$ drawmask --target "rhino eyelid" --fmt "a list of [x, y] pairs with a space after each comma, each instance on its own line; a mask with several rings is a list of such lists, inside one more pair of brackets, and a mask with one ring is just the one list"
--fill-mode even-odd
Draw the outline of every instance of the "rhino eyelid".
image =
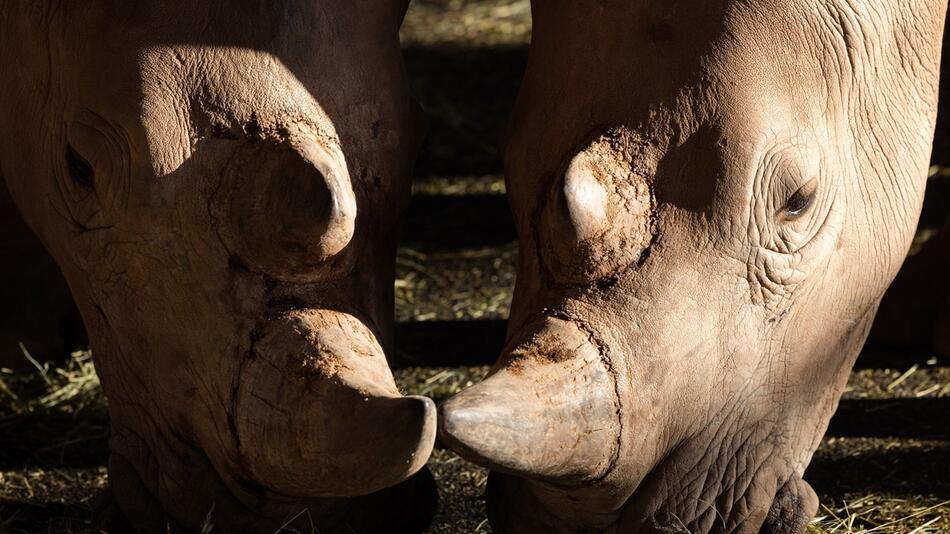
[[66, 152], [65, 157], [68, 171], [73, 180], [82, 187], [86, 189], [93, 189], [95, 185], [94, 175], [94, 171], [90, 163], [84, 158], [73, 148], [71, 144], [67, 143]]
[[780, 211], [780, 215], [783, 219], [791, 221], [797, 219], [807, 212], [814, 203], [817, 191], [816, 183], [813, 180], [798, 189], [789, 197], [784, 206]]

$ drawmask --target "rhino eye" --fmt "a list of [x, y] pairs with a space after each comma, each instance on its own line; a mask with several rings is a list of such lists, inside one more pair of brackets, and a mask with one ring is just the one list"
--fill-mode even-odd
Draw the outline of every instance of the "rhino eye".
[[93, 189], [95, 184], [94, 175], [94, 171], [91, 165], [81, 156], [76, 151], [70, 144], [67, 144], [66, 157], [67, 168], [70, 175], [75, 182], [84, 188], [89, 189]]
[[796, 220], [806, 213], [813, 204], [817, 191], [817, 180], [812, 180], [798, 189], [789, 197], [784, 206], [780, 211], [781, 218], [789, 221]]

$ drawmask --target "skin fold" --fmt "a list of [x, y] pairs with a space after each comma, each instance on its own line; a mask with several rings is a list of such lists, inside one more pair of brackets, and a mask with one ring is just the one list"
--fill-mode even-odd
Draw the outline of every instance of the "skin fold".
[[489, 377], [440, 407], [440, 438], [459, 453], [492, 469], [488, 485], [488, 512], [494, 531], [505, 533], [576, 532], [802, 532], [818, 507], [818, 499], [803, 477], [837, 403], [883, 294], [908, 250], [920, 212], [933, 134], [945, 1], [782, 0], [689, 2], [544, 0], [532, 3], [533, 33], [528, 67], [503, 145], [508, 193], [521, 240], [520, 266], [509, 325], [509, 342]]
[[399, 50], [398, 30], [407, 2], [343, 1], [238, 2], [12, 1], [0, 1], [0, 165], [14, 201], [64, 273], [86, 325], [109, 406], [112, 432], [109, 468], [114, 529], [146, 532], [199, 531], [208, 519], [221, 532], [272, 532], [281, 526], [316, 527], [321, 532], [421, 532], [434, 510], [435, 487], [424, 466], [435, 440], [436, 409], [428, 398], [400, 396], [386, 361], [393, 323], [394, 228], [408, 201], [410, 172], [421, 135]]

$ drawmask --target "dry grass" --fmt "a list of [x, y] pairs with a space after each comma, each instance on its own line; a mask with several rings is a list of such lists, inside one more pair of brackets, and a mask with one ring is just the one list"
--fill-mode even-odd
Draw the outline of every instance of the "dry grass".
[[438, 402], [482, 380], [488, 374], [489, 366], [478, 366], [476, 367], [411, 367], [395, 371], [395, 377], [400, 390], [408, 394], [428, 396]]
[[[23, 445], [30, 444], [29, 456], [45, 459], [50, 451], [63, 450], [77, 444], [102, 437], [105, 431], [106, 403], [92, 360], [91, 351], [74, 352], [63, 366], [52, 366], [48, 363], [38, 364], [23, 347], [23, 355], [34, 364], [36, 371], [31, 374], [18, 374], [8, 369], [0, 369], [0, 446], [4, 447], [9, 458], [11, 450], [20, 450], [17, 444]], [[20, 440], [10, 440], [10, 436], [19, 436]]]
[[517, 263], [517, 245], [513, 243], [502, 246], [486, 248], [425, 252], [403, 247], [398, 250], [395, 292], [398, 321], [410, 321], [492, 319], [505, 319], [510, 306], [515, 274], [514, 267]]
[[933, 497], [919, 496], [901, 498], [869, 494], [863, 496], [845, 500], [831, 506], [821, 504], [818, 514], [809, 527], [808, 532], [815, 534], [849, 534], [882, 533], [931, 534], [950, 532], [950, 500], [936, 501]]
[[[22, 465], [3, 465], [0, 469], [0, 532], [83, 532], [88, 530], [91, 499], [106, 483], [106, 472], [102, 464], [107, 430], [104, 418], [105, 404], [88, 353], [76, 353], [64, 367], [39, 366], [33, 374], [20, 375], [5, 371], [0, 377], [0, 441], [3, 458], [20, 457]], [[888, 487], [887, 491], [875, 491], [875, 480], [885, 481], [884, 474], [843, 483], [866, 488], [840, 497], [822, 495], [822, 508], [808, 530], [812, 533], [929, 533], [950, 532], [950, 504], [938, 483], [935, 494], [892, 493], [904, 486]], [[442, 503], [430, 533], [491, 532], [485, 518], [483, 494], [487, 472], [446, 450], [436, 450], [429, 464], [439, 484]], [[904, 455], [924, 457], [945, 451], [943, 440], [919, 441], [902, 439], [828, 438], [816, 456], [816, 467], [825, 471], [824, 477], [846, 477], [847, 473], [827, 473], [829, 468], [851, 469], [856, 465], [871, 472], [889, 473], [913, 485], [914, 472], [896, 472], [909, 467], [885, 462], [888, 451], [904, 451]], [[946, 368], [921, 366], [900, 370], [862, 370], [853, 374], [848, 396], [855, 399], [918, 398], [918, 392], [928, 390], [927, 397], [937, 399], [947, 381]], [[443, 399], [482, 379], [489, 369], [485, 367], [411, 367], [396, 372], [398, 384], [405, 392]], [[854, 459], [852, 464], [834, 463], [845, 456]]]
[[526, 44], [530, 38], [530, 4], [528, 0], [414, 0], [401, 31], [402, 40], [405, 45], [469, 45], [476, 43], [480, 46], [489, 46]]
[[412, 186], [412, 195], [420, 195], [466, 196], [471, 195], [504, 195], [506, 191], [505, 181], [501, 175], [493, 174], [494, 175], [453, 177], [433, 176], [415, 180]]
[[[101, 409], [105, 406], [92, 359], [91, 351], [74, 351], [64, 366], [53, 367], [48, 363], [41, 364], [34, 359], [26, 347], [21, 344], [19, 346], [24, 358], [30, 361], [36, 370], [35, 374], [17, 375], [8, 369], [0, 369], [0, 413], [12, 414], [35, 413], [51, 410], [64, 411], [70, 413], [77, 413], [89, 408]], [[41, 395], [17, 395], [16, 390], [34, 393], [42, 389]]]
[[90, 528], [90, 507], [95, 497], [108, 485], [105, 465], [108, 431], [105, 400], [88, 351], [76, 352], [62, 367], [36, 363], [25, 348], [21, 348], [24, 357], [32, 361], [36, 371], [26, 374], [18, 374], [6, 369], [0, 370], [0, 532], [21, 533], [43, 532], [54, 533], [70, 533], [87, 532]]

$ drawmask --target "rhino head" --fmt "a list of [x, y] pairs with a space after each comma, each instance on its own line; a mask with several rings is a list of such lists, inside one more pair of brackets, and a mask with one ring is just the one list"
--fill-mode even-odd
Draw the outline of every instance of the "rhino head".
[[164, 530], [168, 523], [196, 531], [213, 508], [217, 528], [257, 530], [276, 527], [305, 508], [323, 531], [339, 529], [408, 528], [420, 510], [431, 506], [432, 487], [410, 477], [424, 466], [435, 440], [436, 407], [426, 398], [400, 396], [386, 361], [386, 348], [391, 344], [395, 224], [408, 201], [411, 168], [420, 135], [399, 50], [398, 30], [407, 2], [329, 1], [297, 2], [5, 2], [0, 5], [0, 61], [6, 80], [0, 90], [1, 170], [22, 213], [60, 265], [81, 310], [110, 407], [112, 425], [110, 479], [119, 508], [143, 529]]
[[922, 201], [934, 126], [940, 40], [946, 2], [922, 0], [879, 4], [841, 1], [583, 2], [548, 0], [533, 4], [534, 26], [528, 68], [503, 144], [509, 197], [519, 232], [521, 259], [509, 323], [509, 341], [488, 379], [448, 400], [440, 409], [442, 440], [461, 454], [493, 469], [488, 486], [489, 515], [496, 532], [714, 532], [803, 531], [817, 508], [817, 497], [802, 477], [830, 419], [882, 295], [909, 247]]

